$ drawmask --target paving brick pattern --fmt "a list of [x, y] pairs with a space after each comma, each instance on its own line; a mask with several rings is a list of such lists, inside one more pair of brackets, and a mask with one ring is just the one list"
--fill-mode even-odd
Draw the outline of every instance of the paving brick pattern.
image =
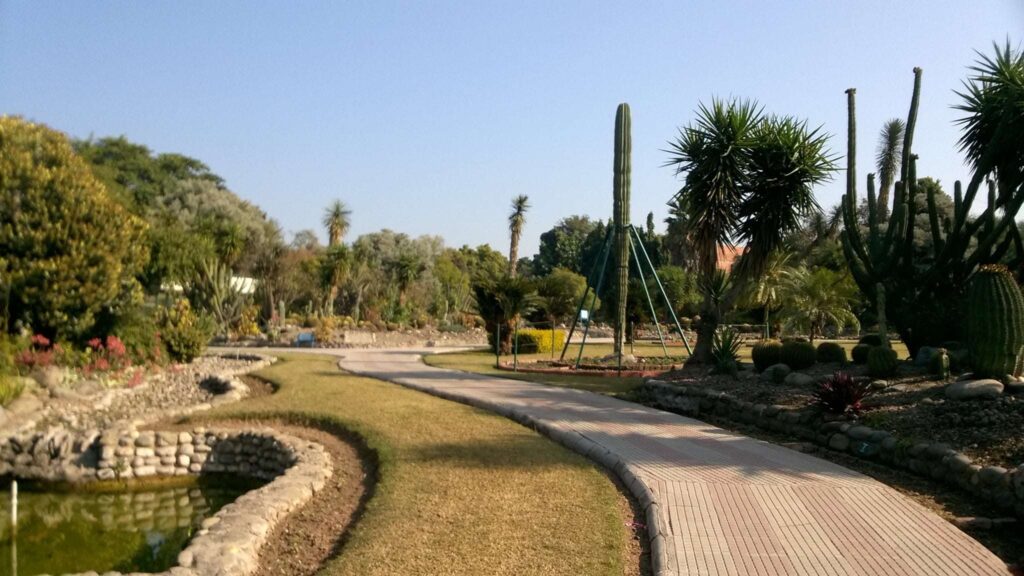
[[591, 393], [524, 382], [473, 375], [425, 366], [415, 351], [345, 350], [340, 365], [346, 370], [394, 382], [496, 412], [532, 426], [556, 440], [614, 470], [646, 509], [654, 569], [657, 575], [791, 575], [965, 576], [1010, 574], [1006, 566], [979, 543], [912, 500], [870, 478], [818, 458], [738, 435], [696, 420]]

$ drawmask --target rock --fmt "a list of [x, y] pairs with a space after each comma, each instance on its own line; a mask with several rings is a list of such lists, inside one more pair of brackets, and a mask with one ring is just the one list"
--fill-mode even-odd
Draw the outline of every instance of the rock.
[[890, 385], [888, 381], [884, 380], [874, 380], [870, 382], [870, 386], [871, 390], [875, 391], [879, 391], [887, 389]]
[[945, 390], [945, 394], [947, 398], [954, 400], [987, 399], [994, 399], [998, 397], [1003, 393], [1004, 385], [997, 380], [991, 379], [982, 379], [980, 380], [968, 380], [955, 382], [946, 386]]
[[8, 405], [7, 410], [13, 414], [29, 414], [37, 411], [41, 409], [43, 405], [41, 401], [34, 394], [24, 393]]
[[815, 378], [809, 375], [798, 372], [791, 372], [784, 378], [784, 382], [786, 385], [800, 387], [809, 387], [815, 383]]
[[780, 383], [784, 381], [787, 376], [791, 373], [791, 368], [787, 365], [779, 363], [768, 367], [760, 374], [759, 379], [760, 381]]
[[828, 444], [829, 448], [839, 451], [846, 451], [850, 444], [850, 441], [848, 437], [841, 433], [836, 433], [831, 436]]
[[923, 346], [919, 350], [914, 360], [914, 365], [918, 367], [929, 367], [932, 360], [939, 353], [937, 348], [927, 346]]
[[51, 389], [56, 388], [61, 386], [65, 380], [66, 372], [64, 369], [57, 366], [48, 366], [33, 372], [33, 377], [40, 386], [44, 388]]

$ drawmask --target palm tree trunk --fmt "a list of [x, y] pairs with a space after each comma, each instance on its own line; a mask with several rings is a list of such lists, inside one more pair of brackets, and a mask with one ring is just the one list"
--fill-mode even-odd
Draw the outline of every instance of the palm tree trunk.
[[512, 232], [508, 268], [508, 275], [513, 278], [516, 277], [517, 271], [518, 250], [520, 238], [519, 237], [520, 233], [518, 230]]
[[719, 313], [710, 295], [706, 295], [702, 307], [700, 324], [697, 330], [697, 341], [694, 348], [692, 356], [687, 360], [687, 364], [706, 364], [710, 362], [711, 358], [711, 352], [713, 339], [719, 323]]

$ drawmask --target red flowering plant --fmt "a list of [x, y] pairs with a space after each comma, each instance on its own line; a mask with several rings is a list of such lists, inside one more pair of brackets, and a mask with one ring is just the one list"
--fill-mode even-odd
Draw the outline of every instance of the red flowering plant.
[[15, 362], [20, 371], [24, 373], [31, 372], [37, 369], [45, 368], [53, 364], [55, 352], [59, 352], [59, 346], [57, 351], [49, 339], [45, 336], [40, 334], [36, 334], [31, 337], [29, 347], [18, 352], [15, 356]]
[[132, 363], [124, 344], [117, 336], [109, 335], [105, 341], [99, 338], [94, 338], [88, 341], [87, 345], [90, 352], [90, 359], [82, 368], [83, 373], [88, 374], [114, 372], [122, 372], [131, 367]]

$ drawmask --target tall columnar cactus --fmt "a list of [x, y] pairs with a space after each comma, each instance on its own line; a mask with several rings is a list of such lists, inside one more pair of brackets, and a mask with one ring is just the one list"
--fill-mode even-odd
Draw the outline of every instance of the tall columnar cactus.
[[856, 136], [855, 89], [847, 90], [848, 118], [847, 189], [842, 201], [843, 230], [842, 245], [854, 279], [873, 305], [885, 306], [879, 318], [888, 318], [914, 356], [922, 345], [939, 346], [942, 342], [962, 339], [964, 300], [968, 278], [979, 265], [999, 261], [1014, 247], [1015, 265], [1024, 262], [1024, 245], [1014, 220], [1024, 202], [1024, 194], [997, 196], [991, 183], [985, 210], [975, 217], [969, 215], [980, 188], [996, 168], [991, 151], [975, 162], [974, 173], [964, 193], [959, 182], [955, 184], [954, 213], [951, 220], [940, 221], [934, 187], [927, 188], [926, 207], [934, 254], [927, 259], [915, 260], [914, 243], [918, 188], [913, 140], [920, 97], [922, 70], [915, 67], [913, 92], [907, 122], [898, 181], [895, 185], [892, 214], [887, 223], [878, 222], [873, 173], [867, 176], [867, 223], [860, 222], [856, 182]]
[[967, 308], [968, 348], [972, 366], [976, 376], [1001, 378], [1008, 374], [1019, 376], [1021, 372], [1022, 351], [1024, 351], [1024, 299], [1016, 282], [1004, 265], [987, 265], [981, 267], [969, 283]]
[[630, 247], [628, 228], [630, 224], [631, 139], [631, 116], [628, 104], [623, 103], [618, 106], [615, 123], [614, 166], [613, 186], [614, 200], [614, 231], [616, 243], [616, 266], [617, 278], [614, 350], [615, 355], [621, 359], [626, 328], [626, 318]]

